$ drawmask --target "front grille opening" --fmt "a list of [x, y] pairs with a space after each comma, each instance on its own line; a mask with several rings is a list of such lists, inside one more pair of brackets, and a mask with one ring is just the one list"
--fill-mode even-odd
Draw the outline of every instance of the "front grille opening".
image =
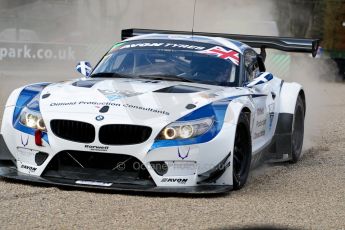
[[138, 144], [144, 142], [150, 137], [152, 130], [150, 127], [144, 126], [135, 125], [119, 124], [113, 124], [109, 125], [105, 125], [100, 128], [99, 133], [99, 140], [102, 144], [109, 145], [123, 145]]
[[88, 123], [84, 122], [68, 120], [52, 120], [50, 124], [51, 126], [52, 132], [58, 137], [71, 141], [85, 143], [92, 143], [95, 139], [95, 130], [94, 126]]
[[129, 184], [147, 186], [156, 186], [145, 166], [136, 158], [132, 156], [120, 154], [100, 153], [94, 152], [72, 151], [64, 151], [57, 154], [50, 162], [42, 175], [43, 177], [67, 179], [72, 180], [89, 180], [107, 182], [119, 184]]

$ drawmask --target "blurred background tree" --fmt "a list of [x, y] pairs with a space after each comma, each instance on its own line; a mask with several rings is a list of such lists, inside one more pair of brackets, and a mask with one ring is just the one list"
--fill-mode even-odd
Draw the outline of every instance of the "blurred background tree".
[[345, 23], [345, 0], [287, 0], [281, 1], [277, 0], [278, 27], [281, 35], [286, 36], [309, 37], [317, 37], [322, 38], [322, 47], [327, 50], [335, 52], [336, 51], [341, 51], [345, 52], [345, 26], [342, 24]]
[[[21, 41], [19, 34], [32, 34], [25, 39], [34, 42], [69, 43], [86, 45], [90, 57], [98, 57], [108, 49], [109, 45], [119, 40], [121, 29], [133, 27], [152, 28], [178, 30], [191, 30], [193, 14], [194, 0], [65, 0], [0, 0], [0, 41]], [[345, 0], [212, 0], [197, 0], [195, 23], [195, 30], [212, 32], [257, 34], [266, 35], [278, 35], [278, 31], [281, 36], [316, 37], [323, 39], [321, 45], [331, 58], [336, 60], [345, 79], [345, 24]], [[270, 34], [270, 32], [274, 26], [274, 34]]]

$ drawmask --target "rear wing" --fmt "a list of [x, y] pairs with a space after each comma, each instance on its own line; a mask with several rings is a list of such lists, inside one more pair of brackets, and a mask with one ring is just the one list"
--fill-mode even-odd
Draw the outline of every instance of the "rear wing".
[[320, 42], [320, 39], [295, 38], [289, 37], [262, 36], [252, 35], [229, 34], [217, 33], [196, 32], [182, 31], [159, 30], [145, 29], [126, 29], [122, 30], [121, 37], [122, 40], [135, 36], [148, 34], [152, 33], [165, 34], [191, 35], [196, 35], [214, 37], [221, 37], [236, 40], [246, 44], [254, 48], [260, 48], [264, 56], [265, 48], [277, 49], [283, 51], [290, 52], [311, 53], [314, 58], [317, 53]]

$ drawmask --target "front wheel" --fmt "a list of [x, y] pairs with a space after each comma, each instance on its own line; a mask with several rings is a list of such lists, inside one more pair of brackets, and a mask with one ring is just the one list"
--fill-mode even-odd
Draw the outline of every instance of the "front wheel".
[[239, 117], [238, 123], [237, 125], [235, 139], [233, 155], [233, 186], [234, 190], [238, 190], [242, 188], [245, 184], [247, 180], [249, 173], [251, 161], [251, 154], [252, 149], [251, 142], [250, 129], [249, 118], [245, 113], [241, 113]]

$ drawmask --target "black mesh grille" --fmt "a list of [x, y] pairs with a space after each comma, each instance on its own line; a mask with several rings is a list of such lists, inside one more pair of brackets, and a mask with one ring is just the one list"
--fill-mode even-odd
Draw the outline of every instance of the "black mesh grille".
[[150, 137], [152, 130], [150, 127], [134, 125], [114, 124], [116, 125], [106, 125], [101, 127], [99, 133], [99, 140], [102, 144], [111, 145], [121, 145], [136, 144], [141, 143], [145, 141]]
[[129, 184], [139, 186], [156, 186], [143, 163], [135, 157], [127, 155], [92, 152], [76, 151], [68, 151], [62, 151], [55, 155], [43, 172], [42, 177], [49, 178], [50, 181], [53, 178], [59, 178], [67, 180], [79, 180], [87, 180], [105, 182], [112, 182], [118, 184]]
[[52, 120], [51, 123], [51, 128], [54, 134], [60, 138], [72, 141], [84, 143], [91, 143], [94, 141], [95, 137], [95, 130], [94, 126], [88, 123], [78, 121], [64, 120]]

